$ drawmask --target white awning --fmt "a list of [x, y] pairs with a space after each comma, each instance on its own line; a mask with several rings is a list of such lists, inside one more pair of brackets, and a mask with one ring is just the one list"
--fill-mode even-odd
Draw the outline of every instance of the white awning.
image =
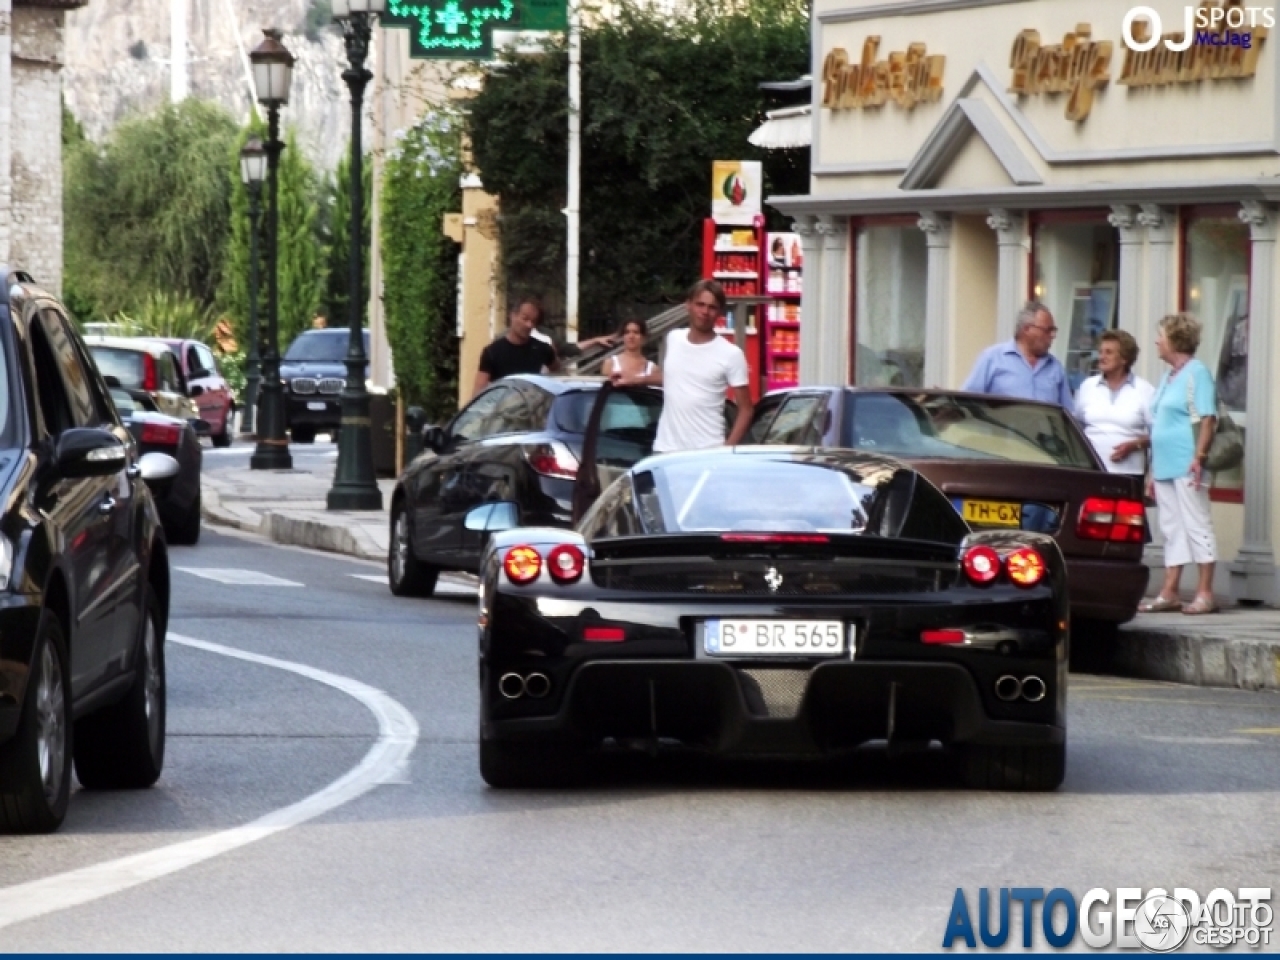
[[749, 141], [752, 145], [765, 149], [791, 149], [811, 146], [812, 136], [812, 118], [810, 104], [769, 111], [763, 124], [750, 134]]

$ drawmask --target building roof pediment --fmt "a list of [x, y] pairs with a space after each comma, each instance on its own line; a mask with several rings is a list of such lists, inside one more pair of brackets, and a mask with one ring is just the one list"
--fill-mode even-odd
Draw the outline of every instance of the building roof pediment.
[[[1038, 186], [1043, 184], [1043, 178], [1036, 167], [998, 117], [980, 87], [991, 87], [990, 73], [979, 68], [971, 75], [909, 163], [900, 184], [902, 190], [924, 190], [936, 187], [949, 167], [972, 137], [977, 136], [1006, 173], [1011, 183], [1017, 186]], [[999, 103], [999, 93], [991, 88], [992, 99]]]

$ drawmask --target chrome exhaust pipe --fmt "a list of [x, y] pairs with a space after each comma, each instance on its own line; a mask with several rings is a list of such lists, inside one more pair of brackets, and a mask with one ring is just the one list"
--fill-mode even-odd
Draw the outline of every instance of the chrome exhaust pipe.
[[1047, 690], [1045, 682], [1039, 677], [1035, 675], [1029, 675], [1021, 680], [1021, 694], [1024, 699], [1030, 702], [1038, 702], [1045, 697]]
[[528, 675], [524, 681], [525, 692], [530, 698], [540, 699], [546, 697], [551, 689], [551, 681], [545, 674], [536, 672]]
[[1010, 675], [1003, 675], [995, 682], [995, 692], [1000, 701], [1011, 702], [1017, 699], [1022, 692], [1022, 682], [1017, 677]]
[[526, 695], [526, 683], [523, 677], [516, 673], [506, 673], [499, 679], [498, 688], [503, 697], [509, 700], [514, 700]]

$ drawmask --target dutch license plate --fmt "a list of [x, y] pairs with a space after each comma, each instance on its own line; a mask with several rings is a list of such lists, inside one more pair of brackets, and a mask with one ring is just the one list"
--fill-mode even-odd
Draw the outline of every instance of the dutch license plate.
[[318, 411], [324, 411], [327, 405], [323, 402], [307, 402], [307, 410]]
[[1022, 504], [1009, 502], [964, 499], [962, 503], [962, 516], [968, 523], [986, 526], [993, 526], [1017, 528], [1021, 526], [1022, 516]]
[[705, 622], [704, 651], [710, 656], [842, 656], [845, 652], [845, 627], [842, 621], [760, 620], [751, 619], [713, 619]]

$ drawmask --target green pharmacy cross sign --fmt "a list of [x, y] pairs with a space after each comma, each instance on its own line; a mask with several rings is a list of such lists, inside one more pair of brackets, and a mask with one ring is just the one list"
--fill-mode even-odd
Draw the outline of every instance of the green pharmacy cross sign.
[[494, 29], [525, 30], [564, 30], [568, 26], [564, 0], [388, 0], [387, 9], [382, 18], [382, 25], [389, 27], [402, 27], [410, 30], [410, 52], [412, 57], [422, 59], [490, 59], [493, 54], [492, 34]]

